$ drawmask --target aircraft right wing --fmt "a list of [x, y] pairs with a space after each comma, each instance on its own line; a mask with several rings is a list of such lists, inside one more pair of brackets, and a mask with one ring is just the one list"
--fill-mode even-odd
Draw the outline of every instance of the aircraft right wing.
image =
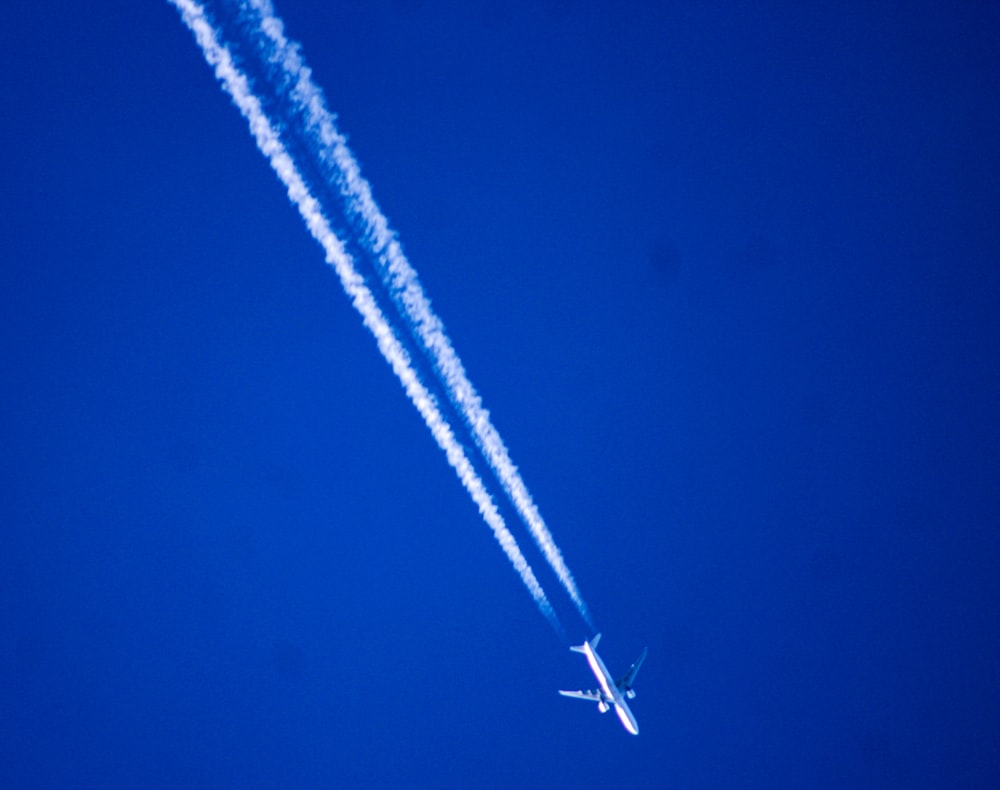
[[597, 702], [601, 702], [603, 698], [599, 691], [573, 691], [559, 690], [559, 694], [568, 697], [580, 699]]

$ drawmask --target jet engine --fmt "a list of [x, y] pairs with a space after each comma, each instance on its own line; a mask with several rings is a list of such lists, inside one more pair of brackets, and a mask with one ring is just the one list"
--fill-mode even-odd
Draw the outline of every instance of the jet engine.
[[609, 705], [604, 701], [602, 700], [598, 702], [598, 709], [600, 713], [606, 713], [609, 709]]

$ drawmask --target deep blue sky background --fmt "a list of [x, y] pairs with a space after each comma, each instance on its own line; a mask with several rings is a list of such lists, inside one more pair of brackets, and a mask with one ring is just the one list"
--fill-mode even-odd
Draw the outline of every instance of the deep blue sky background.
[[[174, 10], [165, 1], [54, 5], [18, 0], [6, 6], [2, 42], [4, 168], [0, 228], [0, 778], [5, 787], [67, 786], [762, 787], [994, 787], [1000, 783], [998, 305], [1000, 301], [1000, 61], [996, 4], [463, 2], [279, 3], [278, 11], [303, 50], [593, 609], [613, 671], [650, 645], [634, 705], [641, 736], [554, 691], [589, 686], [590, 674], [541, 618], [366, 332]], [[535, 552], [532, 561], [576, 642], [589, 635]]]

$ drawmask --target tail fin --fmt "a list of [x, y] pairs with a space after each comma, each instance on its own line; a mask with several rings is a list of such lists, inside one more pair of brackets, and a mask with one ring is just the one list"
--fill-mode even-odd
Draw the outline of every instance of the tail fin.
[[[582, 645], [569, 647], [571, 651], [582, 653], [586, 653], [587, 641]], [[590, 649], [595, 649], [601, 637], [601, 633], [597, 633], [589, 643]]]

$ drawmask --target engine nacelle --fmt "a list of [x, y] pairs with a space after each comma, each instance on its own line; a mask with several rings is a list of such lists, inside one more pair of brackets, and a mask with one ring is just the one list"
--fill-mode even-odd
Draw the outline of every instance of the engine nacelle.
[[602, 700], [598, 702], [598, 709], [600, 713], [606, 713], [609, 709], [609, 705]]
[[636, 696], [636, 692], [632, 689], [630, 688], [625, 691], [625, 696], [629, 699], [634, 699]]

